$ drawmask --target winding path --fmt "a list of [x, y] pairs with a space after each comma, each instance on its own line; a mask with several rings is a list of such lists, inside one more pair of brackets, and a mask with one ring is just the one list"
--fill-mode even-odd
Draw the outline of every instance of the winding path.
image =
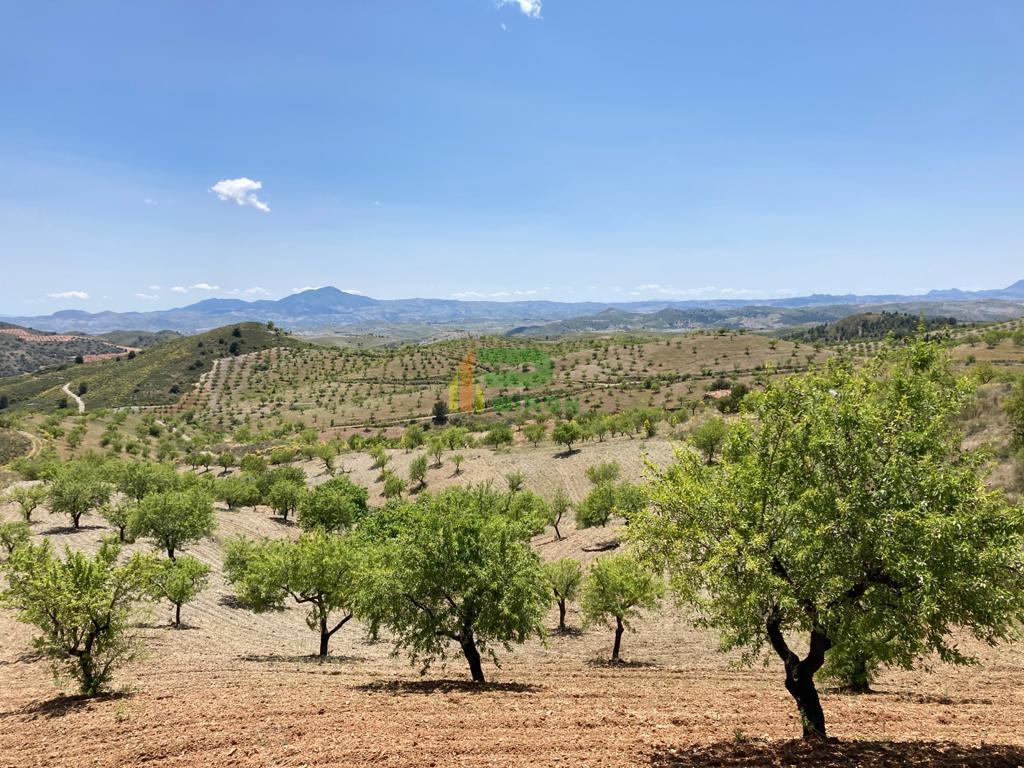
[[85, 404], [80, 396], [72, 391], [70, 387], [71, 382], [68, 382], [63, 386], [62, 391], [76, 402], [78, 410], [80, 414], [85, 412]]

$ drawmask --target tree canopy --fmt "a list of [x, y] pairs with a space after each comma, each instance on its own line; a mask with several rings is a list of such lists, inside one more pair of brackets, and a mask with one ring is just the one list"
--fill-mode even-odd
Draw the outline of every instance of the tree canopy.
[[[747, 416], [732, 430], [720, 464], [710, 466], [699, 456], [685, 452], [651, 485], [652, 508], [636, 515], [629, 532], [651, 563], [669, 568], [677, 595], [697, 606], [703, 623], [720, 631], [726, 648], [745, 648], [749, 659], [770, 647], [784, 663], [787, 688], [801, 713], [805, 737], [825, 736], [825, 719], [813, 680], [830, 650], [848, 658], [855, 653], [879, 663], [908, 667], [929, 652], [956, 664], [969, 660], [949, 637], [959, 627], [989, 643], [1008, 638], [1024, 607], [1024, 513], [984, 486], [983, 455], [963, 450], [955, 421], [971, 394], [970, 381], [956, 379], [939, 347], [918, 340], [859, 367], [834, 359], [820, 370], [778, 381], [746, 399]], [[808, 653], [800, 659], [787, 638], [802, 633]]]
[[452, 487], [436, 494], [424, 493], [414, 502], [390, 506], [372, 514], [357, 533], [373, 553], [374, 566], [361, 594], [360, 606], [374, 633], [380, 626], [389, 629], [397, 648], [406, 648], [426, 669], [436, 660], [446, 660], [454, 643], [465, 655], [473, 681], [485, 681], [480, 655], [489, 653], [494, 660], [498, 646], [510, 651], [512, 644], [543, 633], [541, 620], [552, 598], [537, 556], [526, 543], [533, 526], [506, 513], [507, 496], [486, 487]]

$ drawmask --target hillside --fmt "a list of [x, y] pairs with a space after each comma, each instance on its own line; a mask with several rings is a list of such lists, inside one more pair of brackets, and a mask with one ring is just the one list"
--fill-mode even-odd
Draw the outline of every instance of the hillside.
[[297, 346], [301, 344], [284, 332], [259, 324], [247, 323], [217, 329], [193, 336], [174, 338], [138, 352], [82, 365], [66, 365], [36, 373], [0, 379], [0, 394], [8, 397], [11, 408], [51, 411], [66, 397], [60, 389], [68, 382], [78, 391], [84, 383], [86, 400], [89, 408], [164, 404], [176, 402], [180, 395], [189, 391], [203, 373], [212, 369], [215, 360], [277, 347]]
[[94, 337], [122, 347], [141, 348], [149, 347], [161, 342], [181, 336], [178, 332], [167, 330], [153, 332], [134, 330], [118, 330], [99, 334]]
[[953, 317], [934, 317], [924, 318], [906, 313], [882, 311], [878, 313], [872, 312], [855, 314], [832, 323], [824, 324], [786, 334], [787, 338], [811, 342], [834, 343], [856, 341], [881, 340], [891, 335], [897, 338], [903, 338], [916, 333], [922, 322], [926, 331], [932, 331], [957, 325], [958, 320]]
[[76, 357], [93, 357], [101, 355], [116, 355], [124, 352], [121, 343], [114, 340], [55, 334], [0, 322], [0, 376], [8, 376], [36, 371], [40, 368], [74, 361]]

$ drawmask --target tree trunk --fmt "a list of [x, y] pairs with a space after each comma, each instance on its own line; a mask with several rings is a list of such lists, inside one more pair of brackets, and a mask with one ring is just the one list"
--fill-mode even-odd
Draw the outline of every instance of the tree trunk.
[[824, 739], [827, 735], [825, 717], [814, 682], [814, 675], [824, 663], [826, 651], [831, 647], [831, 642], [821, 627], [815, 626], [811, 632], [808, 655], [802, 660], [790, 650], [782, 634], [779, 620], [774, 618], [767, 621], [767, 633], [774, 650], [784, 662], [786, 674], [785, 685], [796, 704], [801, 717], [804, 739]]
[[565, 623], [566, 609], [566, 602], [563, 598], [558, 600], [559, 610], [559, 626], [558, 628], [560, 632], [565, 632], [567, 628]]
[[623, 634], [624, 628], [622, 620], [620, 617], [616, 617], [616, 626], [613, 649], [612, 656], [612, 661], [616, 662], [620, 661], [620, 653], [621, 639]]
[[328, 654], [330, 635], [326, 628], [325, 624], [321, 624], [321, 628], [319, 650], [319, 657], [322, 659], [328, 656]]
[[844, 682], [843, 689], [851, 693], [867, 694], [871, 692], [870, 684], [871, 680], [871, 674], [869, 670], [866, 657], [862, 655], [858, 655], [851, 663], [849, 674], [848, 678]]
[[468, 631], [460, 642], [461, 646], [470, 668], [472, 679], [474, 682], [481, 683], [485, 682], [485, 678], [482, 667], [480, 655], [475, 643], [472, 633]]
[[167, 553], [170, 560], [175, 561], [175, 555], [174, 553], [175, 551], [173, 547], [167, 547]]
[[83, 513], [80, 513], [72, 515], [73, 523], [73, 528], [78, 529], [80, 526], [80, 519]]
[[181, 626], [181, 604], [175, 604], [175, 619], [174, 626], [177, 628]]

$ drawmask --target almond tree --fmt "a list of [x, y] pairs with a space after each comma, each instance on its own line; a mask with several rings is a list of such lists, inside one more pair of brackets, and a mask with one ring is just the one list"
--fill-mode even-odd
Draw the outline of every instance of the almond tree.
[[[635, 515], [629, 531], [651, 564], [669, 569], [677, 596], [697, 606], [702, 623], [720, 631], [725, 648], [746, 648], [748, 661], [770, 649], [783, 663], [786, 687], [799, 710], [805, 738], [825, 738], [827, 725], [814, 680], [831, 651], [840, 658], [911, 668], [921, 658], [932, 656], [957, 664], [972, 662], [952, 638], [959, 629], [991, 644], [1012, 636], [1024, 611], [1024, 514], [984, 483], [985, 456], [963, 449], [956, 420], [973, 394], [970, 380], [955, 378], [941, 348], [918, 340], [858, 367], [833, 359], [822, 370], [776, 382], [745, 399], [746, 418], [732, 431], [720, 462], [711, 466], [695, 452], [682, 455], [652, 483], [651, 506]], [[791, 643], [793, 634], [803, 635], [803, 657]]]
[[243, 538], [229, 542], [225, 548], [224, 568], [226, 577], [235, 589], [240, 601], [257, 613], [282, 610], [289, 598], [297, 604], [308, 607], [306, 622], [310, 629], [319, 633], [319, 655], [322, 659], [328, 655], [330, 638], [353, 618], [354, 593], [358, 585], [357, 553], [350, 538], [318, 529], [302, 534], [298, 540], [266, 539], [256, 542]]

